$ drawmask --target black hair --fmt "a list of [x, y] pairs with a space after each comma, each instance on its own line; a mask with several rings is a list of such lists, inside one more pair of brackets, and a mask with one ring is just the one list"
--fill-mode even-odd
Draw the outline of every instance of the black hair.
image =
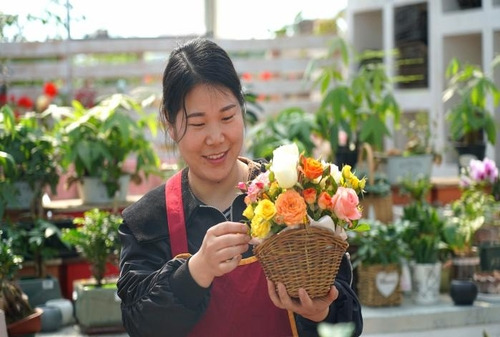
[[[232, 61], [226, 51], [214, 42], [204, 38], [195, 38], [175, 48], [171, 53], [166, 67], [163, 74], [162, 85], [163, 94], [160, 111], [160, 119], [165, 129], [170, 125], [175, 125], [177, 115], [182, 110], [186, 115], [185, 104], [185, 98], [190, 91], [198, 84], [206, 84], [218, 88], [228, 88], [237, 99], [243, 111], [245, 102], [240, 80]], [[185, 134], [185, 127], [184, 131], [180, 138]]]

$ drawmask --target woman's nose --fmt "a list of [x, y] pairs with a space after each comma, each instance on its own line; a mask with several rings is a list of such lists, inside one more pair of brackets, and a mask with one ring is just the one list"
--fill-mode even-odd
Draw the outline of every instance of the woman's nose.
[[206, 138], [206, 144], [209, 145], [215, 145], [223, 142], [224, 140], [224, 135], [222, 127], [219, 125], [213, 125], [208, 128], [208, 132]]

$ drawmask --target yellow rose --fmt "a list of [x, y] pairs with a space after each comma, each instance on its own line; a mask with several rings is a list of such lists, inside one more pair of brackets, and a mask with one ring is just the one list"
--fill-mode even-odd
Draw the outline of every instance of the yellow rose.
[[260, 216], [256, 214], [253, 218], [251, 222], [251, 236], [253, 237], [260, 238], [264, 238], [269, 234], [271, 227], [271, 223], [265, 219]]
[[367, 179], [363, 178], [359, 181], [359, 188], [362, 190], [364, 190], [366, 184], [366, 180]]
[[254, 217], [254, 212], [253, 208], [251, 204], [249, 204], [243, 212], [243, 216], [250, 220]]
[[276, 213], [276, 209], [274, 203], [267, 199], [262, 199], [264, 200], [259, 201], [254, 211], [255, 215], [260, 217], [268, 221], [271, 220]]

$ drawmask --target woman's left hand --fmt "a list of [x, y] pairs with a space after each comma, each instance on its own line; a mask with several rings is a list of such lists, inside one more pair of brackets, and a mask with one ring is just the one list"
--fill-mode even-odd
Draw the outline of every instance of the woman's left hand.
[[270, 298], [274, 304], [281, 309], [290, 310], [310, 320], [317, 322], [321, 322], [327, 317], [331, 303], [336, 300], [339, 294], [335, 286], [332, 286], [329, 292], [324, 297], [312, 299], [310, 298], [305, 289], [301, 288], [298, 291], [299, 299], [292, 299], [288, 294], [283, 283], [277, 283], [277, 287], [272, 281], [267, 280], [268, 291]]

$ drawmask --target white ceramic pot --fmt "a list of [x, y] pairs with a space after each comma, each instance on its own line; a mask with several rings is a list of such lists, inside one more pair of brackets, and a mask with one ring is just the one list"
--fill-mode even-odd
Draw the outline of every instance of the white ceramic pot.
[[431, 263], [425, 264], [415, 263], [411, 265], [412, 273], [412, 295], [413, 299], [416, 304], [432, 304], [438, 302], [439, 298], [439, 292], [441, 280], [441, 262]]
[[130, 181], [130, 175], [124, 175], [120, 177], [119, 182], [120, 187], [116, 194], [114, 198], [108, 196], [106, 187], [99, 178], [89, 177], [82, 178], [84, 182], [78, 183], [78, 192], [82, 200], [83, 204], [99, 204], [108, 203], [114, 201], [122, 202], [126, 201], [126, 199], [128, 192], [128, 188]]

